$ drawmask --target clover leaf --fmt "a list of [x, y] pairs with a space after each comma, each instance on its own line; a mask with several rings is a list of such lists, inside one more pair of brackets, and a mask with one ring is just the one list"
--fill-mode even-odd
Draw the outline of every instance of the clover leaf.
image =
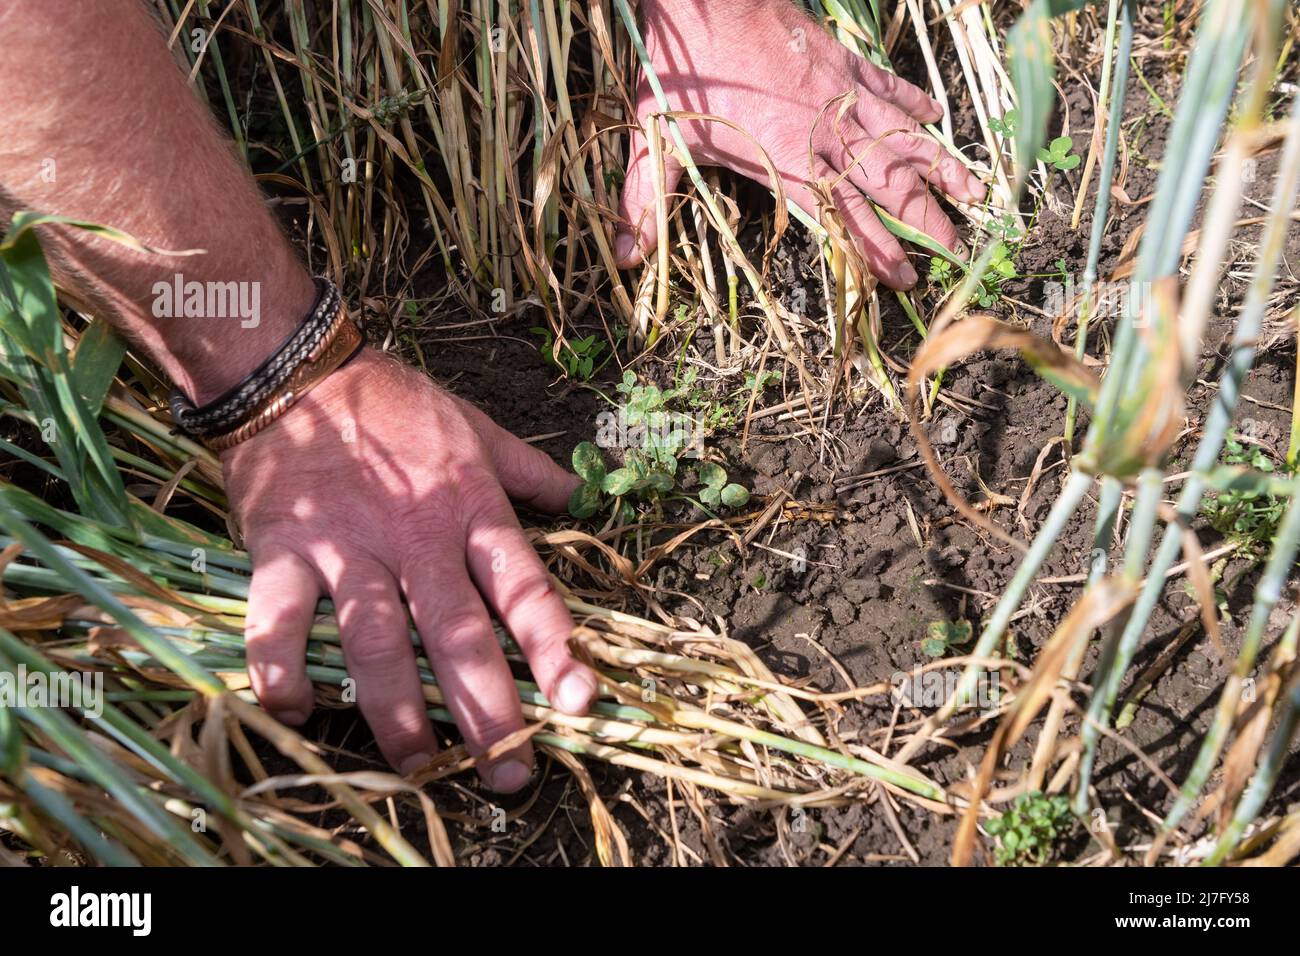
[[736, 508], [741, 507], [749, 501], [750, 495], [748, 490], [738, 483], [730, 483], [722, 488], [720, 494], [721, 503], [727, 507]]
[[708, 462], [698, 466], [697, 475], [702, 485], [699, 495], [701, 501], [706, 505], [715, 507], [720, 504], [729, 507], [740, 507], [749, 501], [749, 493], [743, 486], [736, 483], [727, 483], [727, 475], [725, 469], [714, 463]]
[[585, 483], [578, 486], [571, 495], [568, 504], [568, 510], [573, 517], [580, 519], [589, 518], [599, 510], [601, 502], [599, 485]]
[[1061, 136], [1053, 140], [1047, 149], [1039, 149], [1037, 158], [1060, 171], [1068, 171], [1078, 166], [1080, 162], [1080, 157], [1070, 153], [1073, 146], [1072, 138], [1068, 136]]
[[568, 507], [572, 516], [581, 519], [589, 517], [599, 509], [601, 486], [606, 477], [606, 467], [600, 450], [591, 442], [581, 442], [574, 448], [571, 458], [573, 470], [584, 481], [571, 495]]
[[638, 477], [634, 470], [628, 467], [623, 467], [605, 475], [599, 488], [607, 494], [617, 497], [621, 497], [631, 492], [638, 481]]
[[606, 467], [600, 450], [593, 443], [584, 441], [576, 446], [572, 454], [572, 465], [575, 473], [587, 483], [599, 484], [606, 475]]
[[941, 620], [930, 622], [927, 627], [927, 635], [921, 644], [922, 653], [929, 657], [938, 658], [950, 650], [960, 648], [969, 642], [973, 633], [971, 623], [964, 620], [954, 621]]
[[988, 125], [990, 129], [1005, 136], [1014, 136], [1017, 130], [1019, 115], [1017, 109], [1011, 109], [1000, 119], [994, 116], [989, 118]]

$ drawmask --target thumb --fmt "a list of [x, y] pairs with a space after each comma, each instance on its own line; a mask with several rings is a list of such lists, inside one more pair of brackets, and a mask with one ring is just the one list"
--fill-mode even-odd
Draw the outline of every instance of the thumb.
[[[656, 247], [659, 239], [656, 215], [655, 170], [655, 159], [651, 157], [644, 132], [633, 132], [630, 145], [631, 152], [620, 198], [621, 221], [617, 228], [614, 250], [616, 263], [621, 268], [631, 268], [641, 263]], [[682, 174], [683, 165], [673, 156], [664, 151], [662, 158], [664, 173], [664, 194], [670, 194], [675, 190]]]

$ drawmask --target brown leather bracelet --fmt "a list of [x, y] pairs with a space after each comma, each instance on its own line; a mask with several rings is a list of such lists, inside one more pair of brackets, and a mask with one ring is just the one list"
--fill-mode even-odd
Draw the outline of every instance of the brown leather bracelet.
[[313, 388], [360, 351], [365, 342], [362, 334], [341, 306], [334, 322], [320, 343], [294, 371], [283, 385], [264, 400], [245, 422], [230, 432], [204, 439], [209, 449], [218, 453], [234, 446], [260, 432], [285, 413]]

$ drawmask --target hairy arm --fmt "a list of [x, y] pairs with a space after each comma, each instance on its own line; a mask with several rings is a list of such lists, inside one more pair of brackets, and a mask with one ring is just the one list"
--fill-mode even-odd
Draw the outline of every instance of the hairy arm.
[[[486, 781], [500, 791], [526, 785], [534, 758], [529, 743], [495, 747], [524, 728], [517, 692], [487, 611], [493, 608], [523, 649], [543, 693], [561, 710], [582, 714], [595, 690], [594, 677], [567, 652], [572, 620], [515, 517], [509, 498], [546, 510], [562, 510], [577, 479], [424, 376], [368, 349], [264, 430], [221, 454], [227, 490], [253, 562], [245, 637], [252, 686], [266, 708], [286, 723], [303, 723], [314, 702], [304, 652], [319, 597], [328, 593], [336, 606], [345, 661], [362, 711], [386, 759], [406, 773], [426, 763], [437, 748], [411, 642], [407, 610], [469, 749]], [[312, 306], [314, 287], [232, 148], [193, 93], [140, 0], [7, 0], [0, 8], [0, 193], [9, 210], [32, 209], [116, 226], [157, 249], [204, 249], [191, 257], [147, 255], [74, 229], [48, 228], [41, 234], [61, 282], [95, 304], [199, 404], [216, 398], [274, 351]], [[260, 321], [158, 315], [155, 287], [181, 271], [186, 282], [254, 284], [259, 291]]]
[[[249, 372], [282, 341], [311, 306], [314, 294], [312, 282], [223, 134], [170, 55], [164, 37], [142, 3], [131, 0], [9, 0], [0, 7], [0, 108], [5, 120], [0, 143], [0, 203], [7, 216], [23, 208], [116, 226], [152, 247], [165, 250], [204, 249], [204, 254], [184, 257], [141, 254], [114, 242], [67, 228], [48, 228], [42, 236], [59, 282], [89, 298], [160, 364], [167, 375], [199, 404], [211, 400]], [[256, 324], [220, 318], [208, 320], [154, 315], [155, 284], [170, 281], [178, 271], [187, 281], [248, 283], [258, 290], [259, 315]]]

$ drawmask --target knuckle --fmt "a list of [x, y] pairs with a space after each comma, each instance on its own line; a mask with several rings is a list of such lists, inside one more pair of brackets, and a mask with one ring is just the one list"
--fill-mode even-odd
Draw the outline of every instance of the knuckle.
[[398, 758], [417, 753], [425, 749], [426, 720], [422, 714], [412, 712], [408, 714], [393, 714], [381, 719], [378, 727], [374, 728], [376, 740], [380, 742], [382, 749]]
[[887, 186], [891, 168], [891, 161], [886, 151], [875, 144], [868, 148], [856, 150], [852, 157], [859, 160], [859, 166], [862, 175], [871, 189], [878, 190]]
[[961, 184], [966, 181], [968, 174], [964, 166], [957, 159], [936, 151], [936, 158], [932, 165], [935, 170], [936, 178], [942, 179], [945, 183], [954, 184]]
[[914, 170], [900, 159], [892, 158], [884, 164], [883, 176], [885, 188], [892, 192], [903, 193], [909, 193], [919, 188], [919, 179]]
[[287, 615], [287, 609], [281, 604], [264, 609], [263, 613], [246, 619], [244, 631], [246, 645], [256, 645], [263, 654], [277, 650], [286, 643], [288, 636], [285, 632], [284, 619]]
[[520, 482], [530, 487], [540, 487], [549, 479], [556, 466], [546, 454], [521, 442], [509, 444], [502, 452], [508, 470], [517, 476]]
[[875, 273], [888, 281], [888, 277], [897, 273], [907, 260], [904, 255], [890, 248], [875, 248], [870, 251], [870, 261]]
[[497, 743], [519, 730], [521, 722], [507, 702], [506, 706], [492, 706], [490, 702], [474, 719], [473, 735], [476, 740], [475, 746], [471, 747], [471, 752], [477, 749], [479, 755]]
[[347, 639], [345, 647], [350, 665], [358, 670], [382, 674], [393, 674], [410, 661], [410, 651], [392, 635], [382, 631], [366, 629], [356, 632]]
[[435, 499], [418, 508], [405, 509], [394, 517], [397, 539], [400, 543], [398, 553], [404, 565], [414, 561], [424, 560], [427, 556], [452, 550], [456, 539], [455, 529], [459, 528], [454, 509], [446, 501]]
[[462, 497], [464, 482], [460, 482], [454, 477], [449, 477], [430, 493], [405, 500], [393, 509], [390, 520], [400, 557], [421, 557], [458, 547], [462, 537], [463, 514]]
[[460, 666], [486, 658], [495, 644], [495, 635], [485, 615], [472, 607], [460, 607], [447, 612], [438, 623], [437, 644], [440, 655], [452, 664]]
[[952, 182], [954, 178], [952, 167], [939, 156], [926, 151], [917, 155], [914, 160], [916, 170], [922, 181], [928, 185], [932, 183], [939, 185]]
[[297, 683], [283, 667], [250, 665], [250, 673], [253, 678], [255, 693], [264, 708], [271, 711], [288, 708], [298, 702], [299, 690]]
[[457, 485], [456, 498], [461, 526], [467, 528], [480, 524], [500, 524], [507, 514], [513, 520], [513, 512], [507, 507], [503, 507], [504, 493], [494, 476], [484, 470], [474, 469], [465, 471]]
[[305, 527], [302, 518], [293, 511], [278, 509], [271, 511], [238, 513], [247, 546], [255, 568], [258, 560], [264, 560], [269, 556], [304, 537]]
[[513, 610], [538, 609], [554, 597], [555, 591], [547, 575], [541, 569], [530, 567], [522, 572], [509, 578], [504, 584], [502, 590], [502, 602], [507, 613]]
[[912, 148], [924, 135], [918, 123], [911, 117], [900, 110], [891, 109], [886, 117], [887, 127], [891, 132], [890, 142], [899, 144], [899, 148]]
[[931, 204], [931, 208], [927, 210], [927, 214], [925, 222], [925, 231], [947, 247], [951, 249], [958, 239], [957, 230], [950, 221]]
[[913, 162], [936, 161], [934, 150], [929, 147], [922, 137], [912, 130], [892, 128], [881, 141], [882, 145], [896, 154], [904, 161]]
[[489, 715], [484, 718], [481, 733], [483, 739], [489, 746], [504, 739], [517, 730], [517, 722], [511, 718], [504, 715]]

